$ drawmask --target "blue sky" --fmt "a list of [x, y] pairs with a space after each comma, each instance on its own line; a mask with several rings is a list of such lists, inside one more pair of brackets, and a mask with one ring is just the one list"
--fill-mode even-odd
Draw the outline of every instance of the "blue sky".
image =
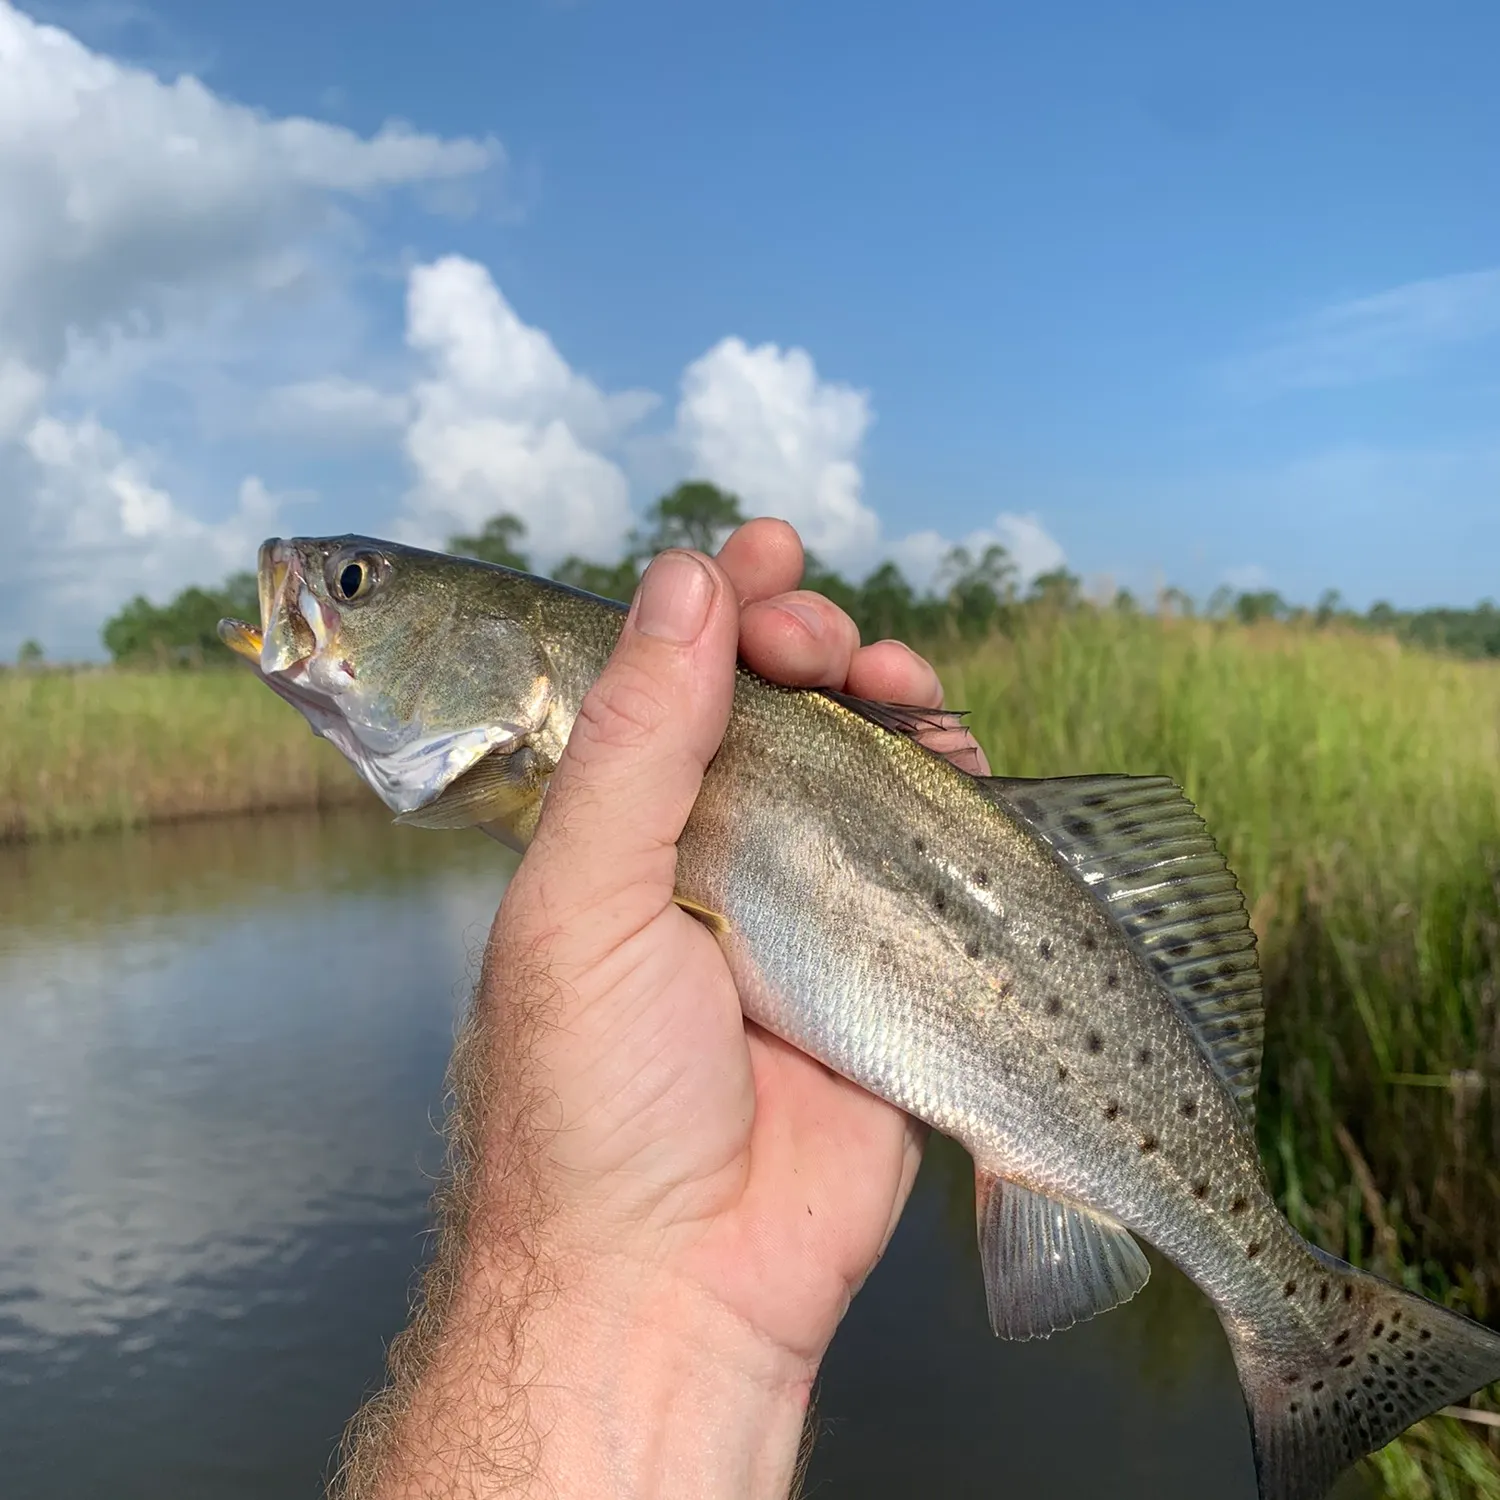
[[[169, 142], [238, 102], [256, 111], [205, 181], [172, 187], [173, 153], [140, 188], [140, 214], [112, 205], [66, 285], [34, 249], [36, 294], [0, 253], [0, 373], [7, 321], [53, 309], [18, 357], [39, 380], [10, 433], [24, 460], [10, 493], [44, 500], [16, 517], [35, 539], [9, 565], [55, 580], [49, 592], [20, 580], [0, 618], [0, 648], [28, 631], [80, 653], [117, 596], [218, 575], [259, 519], [299, 532], [361, 527], [429, 537], [516, 494], [540, 552], [611, 548], [627, 513], [683, 473], [705, 471], [811, 527], [851, 571], [889, 554], [921, 575], [947, 540], [1000, 537], [1032, 567], [1054, 561], [1146, 591], [1166, 580], [1202, 596], [1227, 579], [1310, 599], [1331, 585], [1355, 602], [1466, 603], [1500, 592], [1500, 97], [1500, 13], [1494, 7], [894, 4], [432, 3], [56, 3], [9, 11], [49, 89], [97, 88], [80, 56], [121, 68], [106, 90], [134, 100], [139, 76], [200, 78], [209, 103], [190, 108], [171, 89], [145, 99], [139, 128]], [[21, 209], [40, 168], [12, 144], [0, 105], [0, 198]], [[487, 389], [541, 340], [555, 362], [537, 383], [491, 402]], [[83, 513], [114, 526], [120, 545], [71, 574]], [[76, 123], [45, 162], [77, 201], [82, 157]], [[244, 252], [214, 232], [215, 192], [256, 243]], [[68, 32], [79, 54], [49, 61], [29, 16]], [[122, 523], [131, 484], [166, 498], [144, 522]], [[275, 130], [302, 117], [337, 135], [288, 147]], [[418, 133], [406, 156], [378, 134], [394, 119]], [[89, 170], [115, 184], [105, 148]]]

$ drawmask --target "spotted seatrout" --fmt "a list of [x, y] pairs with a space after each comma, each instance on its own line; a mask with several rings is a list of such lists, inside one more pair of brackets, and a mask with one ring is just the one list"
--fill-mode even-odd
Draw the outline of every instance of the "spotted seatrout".
[[[1231, 1342], [1249, 1411], [1261, 1495], [1267, 1500], [1314, 1500], [1346, 1467], [1426, 1414], [1500, 1377], [1500, 1336], [1326, 1255], [1299, 1237], [1271, 1199], [1252, 1129], [1262, 1039], [1262, 997], [1253, 936], [1234, 879], [1187, 799], [1166, 778], [1097, 776], [1035, 781], [968, 775], [916, 742], [940, 715], [768, 684], [741, 670], [730, 726], [679, 845], [678, 898], [714, 926], [750, 1017], [855, 1082], [962, 1142], [976, 1161], [978, 1224], [990, 1319], [1002, 1338], [1044, 1336], [1130, 1299], [1149, 1276], [1137, 1235], [1174, 1260], [1214, 1302]], [[348, 756], [402, 821], [442, 827], [480, 826], [516, 847], [525, 847], [584, 694], [602, 668], [622, 626], [620, 607], [532, 576], [362, 537], [267, 542], [260, 555], [261, 626], [225, 621], [223, 638]]]

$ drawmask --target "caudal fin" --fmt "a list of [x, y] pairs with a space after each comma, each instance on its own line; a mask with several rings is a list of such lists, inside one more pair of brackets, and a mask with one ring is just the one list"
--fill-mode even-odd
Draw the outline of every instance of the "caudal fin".
[[1298, 1331], [1269, 1339], [1238, 1319], [1227, 1323], [1250, 1416], [1261, 1500], [1321, 1500], [1345, 1469], [1386, 1444], [1416, 1421], [1500, 1378], [1500, 1334], [1309, 1247], [1314, 1258], [1297, 1300]]

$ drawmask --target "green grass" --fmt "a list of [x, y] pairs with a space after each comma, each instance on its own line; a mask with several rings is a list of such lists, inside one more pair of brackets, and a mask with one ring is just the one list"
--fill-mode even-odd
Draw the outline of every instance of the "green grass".
[[[1436, 658], [1378, 639], [1267, 626], [1255, 629], [1087, 611], [1024, 622], [1017, 634], [942, 664], [950, 702], [966, 708], [997, 772], [1029, 776], [1101, 771], [1172, 774], [1187, 788], [1238, 874], [1251, 906], [1266, 980], [1268, 1036], [1259, 1118], [1262, 1152], [1278, 1193], [1298, 1228], [1327, 1248], [1493, 1322], [1500, 1320], [1500, 721], [1500, 668]], [[1427, 1423], [1375, 1462], [1387, 1493], [1418, 1500], [1461, 1494], [1500, 1500], [1500, 1461], [1480, 1430], [1446, 1420]]]
[[337, 751], [313, 738], [302, 718], [246, 672], [98, 671], [0, 671], [0, 840], [87, 832], [160, 820], [366, 800], [369, 796]]

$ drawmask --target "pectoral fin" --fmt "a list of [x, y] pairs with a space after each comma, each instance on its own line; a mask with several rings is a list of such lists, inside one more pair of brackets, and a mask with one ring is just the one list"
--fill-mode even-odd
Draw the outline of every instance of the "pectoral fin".
[[718, 938], [730, 931], [729, 919], [720, 913], [680, 895], [675, 895], [674, 900], [675, 904], [690, 915], [696, 918]]
[[1082, 1207], [1038, 1194], [976, 1168], [976, 1218], [990, 1320], [996, 1336], [1015, 1340], [1043, 1337], [1128, 1301], [1147, 1283], [1150, 1263], [1128, 1231]]
[[552, 765], [526, 744], [517, 748], [487, 755], [447, 786], [439, 796], [423, 806], [394, 819], [401, 825], [435, 829], [453, 829], [483, 826], [488, 831], [498, 828], [515, 837], [517, 847], [524, 847], [534, 828]]

